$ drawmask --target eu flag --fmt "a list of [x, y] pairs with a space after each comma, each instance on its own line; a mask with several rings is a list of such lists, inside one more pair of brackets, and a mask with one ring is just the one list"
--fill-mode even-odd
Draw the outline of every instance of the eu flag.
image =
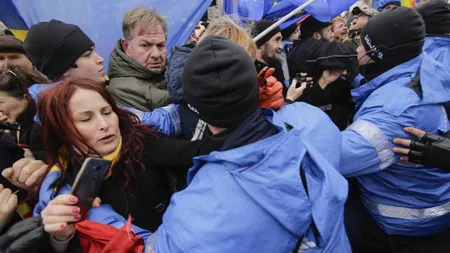
[[[328, 21], [339, 15], [357, 1], [355, 0], [317, 0], [303, 10], [309, 13], [317, 19], [324, 22]], [[282, 17], [288, 14], [306, 2], [308, 0], [282, 0], [276, 5], [267, 13], [267, 17]]]
[[234, 9], [234, 13], [237, 14], [242, 17], [245, 17], [252, 20], [261, 20], [272, 7], [274, 4], [275, 0], [238, 0], [238, 1]]
[[234, 0], [223, 0], [223, 13], [229, 15], [229, 14], [233, 14], [233, 4]]
[[[270, 19], [275, 21], [285, 16], [303, 4], [307, 2], [307, 0], [279, 0], [275, 1], [271, 0], [239, 0], [234, 10], [235, 13], [253, 20], [259, 20], [263, 18]], [[325, 22], [330, 20], [349, 8], [357, 0], [317, 0], [303, 10], [309, 13], [317, 19]], [[282, 28], [300, 20], [305, 16], [299, 14], [291, 19], [289, 21], [282, 25]]]

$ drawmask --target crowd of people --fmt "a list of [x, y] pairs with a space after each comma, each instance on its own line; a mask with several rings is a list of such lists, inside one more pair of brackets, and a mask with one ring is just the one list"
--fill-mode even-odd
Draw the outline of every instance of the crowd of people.
[[[54, 19], [31, 26], [24, 43], [9, 33], [0, 36], [0, 246], [0, 252], [102, 252], [103, 248], [92, 249], [95, 236], [86, 230], [113, 228], [120, 230], [130, 225], [132, 233], [124, 234], [123, 240], [136, 246], [132, 252], [322, 252], [391, 253], [446, 252], [450, 251], [450, 121], [450, 4], [444, 0], [430, 0], [412, 8], [402, 7], [398, 0], [382, 0], [375, 9], [359, 2], [345, 18], [339, 16], [328, 22], [319, 21], [312, 16], [283, 29], [277, 27], [258, 40], [253, 39], [275, 23], [270, 20], [249, 21], [227, 16], [199, 22], [186, 45], [167, 49], [168, 27], [166, 19], [153, 8], [133, 8], [123, 16], [123, 37], [118, 40], [106, 66], [102, 57], [96, 53], [95, 44], [78, 26]], [[86, 158], [100, 158], [111, 161], [111, 166], [86, 218], [82, 215], [78, 197], [71, 194], [72, 187]], [[102, 247], [116, 247], [120, 247], [103, 242]]]

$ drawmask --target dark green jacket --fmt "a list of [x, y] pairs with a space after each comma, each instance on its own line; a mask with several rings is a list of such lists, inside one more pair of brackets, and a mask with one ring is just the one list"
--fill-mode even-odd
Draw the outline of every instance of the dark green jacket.
[[164, 77], [164, 72], [160, 73], [155, 73], [148, 69], [141, 66], [124, 52], [119, 40], [110, 56], [108, 72], [110, 80], [108, 90], [118, 105], [126, 107], [131, 107], [141, 111], [151, 111], [159, 107], [167, 106], [170, 102], [170, 99]]

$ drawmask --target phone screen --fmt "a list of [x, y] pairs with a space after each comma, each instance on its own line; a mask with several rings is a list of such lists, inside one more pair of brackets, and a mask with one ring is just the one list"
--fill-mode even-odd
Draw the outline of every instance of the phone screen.
[[73, 184], [71, 194], [77, 197], [78, 201], [77, 205], [79, 206], [81, 218], [80, 221], [86, 219], [88, 213], [91, 207], [93, 202], [97, 196], [100, 189], [107, 175], [111, 165], [111, 161], [106, 160], [98, 158], [87, 158], [84, 162]]

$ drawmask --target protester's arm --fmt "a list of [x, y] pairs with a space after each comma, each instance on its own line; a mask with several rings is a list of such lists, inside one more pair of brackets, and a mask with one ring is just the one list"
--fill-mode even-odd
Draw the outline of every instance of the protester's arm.
[[351, 59], [357, 59], [357, 54], [355, 44], [351, 42], [345, 42], [343, 43], [335, 41], [336, 42], [326, 43], [322, 45], [320, 50], [321, 52], [319, 60], [320, 66], [324, 69], [341, 69], [343, 70], [351, 68]]
[[170, 104], [170, 105], [156, 109], [151, 112], [144, 112], [131, 108], [123, 108], [132, 112], [138, 116], [142, 124], [153, 126], [160, 133], [169, 136], [175, 137], [180, 135], [181, 131], [181, 127], [180, 116], [178, 110], [178, 105]]
[[145, 154], [143, 156], [145, 160], [144, 164], [154, 165], [157, 168], [167, 169], [182, 170], [186, 171], [193, 166], [193, 158], [197, 156], [206, 155], [221, 148], [225, 140], [221, 141], [211, 141], [208, 137], [201, 140], [195, 141], [172, 139], [163, 139], [146, 141], [144, 150]]

